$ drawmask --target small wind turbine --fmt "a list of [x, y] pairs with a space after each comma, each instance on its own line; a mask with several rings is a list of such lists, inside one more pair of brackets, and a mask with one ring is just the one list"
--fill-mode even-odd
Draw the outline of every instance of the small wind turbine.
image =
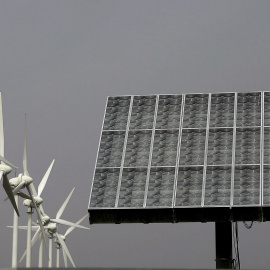
[[[53, 236], [57, 231], [57, 224], [66, 225], [71, 227], [75, 227], [84, 229], [88, 229], [90, 228], [79, 225], [80, 221], [78, 224], [74, 223], [61, 219], [61, 215], [62, 215], [73, 192], [74, 192], [75, 186], [59, 209], [56, 215], [56, 219], [51, 219], [48, 215], [44, 214], [44, 210], [42, 209], [43, 214], [42, 219], [43, 225], [44, 223], [44, 228], [46, 229], [49, 234], [49, 259], [48, 266], [52, 268], [52, 242]], [[41, 228], [38, 228], [36, 232], [31, 241], [31, 247], [36, 242], [41, 232]], [[25, 251], [20, 260], [20, 262], [21, 262], [27, 253], [27, 251]], [[39, 265], [41, 265], [42, 257], [40, 257], [39, 260]], [[20, 228], [26, 228], [25, 226], [19, 227]], [[36, 229], [35, 225], [34, 228]]]
[[71, 196], [74, 191], [75, 187], [74, 187], [62, 205], [59, 209], [56, 215], [56, 218], [54, 219], [50, 219], [50, 217], [46, 215], [45, 214], [42, 218], [44, 222], [44, 225], [47, 225], [48, 232], [50, 233], [49, 242], [49, 259], [48, 266], [51, 267], [52, 267], [52, 242], [53, 234], [57, 231], [57, 227], [56, 224], [60, 224], [70, 226], [87, 229], [90, 229], [88, 228], [71, 222], [61, 219], [60, 219], [62, 214], [64, 211], [68, 202], [69, 202]]
[[[14, 178], [10, 180], [11, 185], [15, 187], [12, 193], [16, 194], [18, 193], [22, 196], [21, 189], [26, 188], [28, 192], [31, 199], [30, 201], [28, 197], [24, 202], [24, 204], [28, 209], [27, 211], [28, 215], [27, 246], [27, 252], [26, 267], [30, 267], [31, 263], [31, 236], [32, 208], [36, 209], [38, 220], [45, 246], [46, 246], [45, 238], [45, 234], [42, 221], [42, 216], [40, 210], [37, 205], [41, 204], [43, 200], [39, 196], [35, 199], [32, 192], [33, 184], [33, 180], [30, 175], [28, 171], [27, 164], [27, 120], [25, 114], [25, 137], [24, 142], [23, 165], [23, 174], [19, 174], [17, 178]], [[41, 193], [45, 185], [51, 169], [53, 162], [45, 175], [46, 177], [41, 182]]]
[[[65, 243], [67, 236], [76, 228], [74, 227], [69, 227], [64, 235], [62, 235], [57, 233], [57, 232], [55, 233], [56, 237], [55, 241], [57, 245], [57, 262], [56, 267], [59, 267], [59, 253], [61, 246], [62, 248], [64, 263], [66, 268], [68, 267], [67, 260], [67, 256], [75, 269], [75, 267], [76, 267], [74, 262]], [[80, 224], [88, 215], [87, 213], [83, 218], [79, 220], [76, 224]]]
[[[67, 229], [65, 234], [64, 235], [57, 233], [58, 229], [55, 223], [50, 226], [46, 227], [47, 231], [46, 233], [50, 236], [50, 235], [55, 237], [55, 241], [57, 245], [57, 252], [56, 267], [59, 267], [59, 249], [62, 247], [64, 261], [65, 267], [68, 267], [67, 261], [67, 257], [68, 257], [74, 268], [75, 264], [65, 243], [65, 241], [67, 237], [76, 227], [72, 226]], [[32, 230], [35, 230], [36, 232], [33, 237], [31, 241], [31, 246], [33, 246], [37, 241], [40, 237], [40, 227], [37, 225], [33, 226], [32, 225]], [[74, 224], [78, 225], [89, 215], [87, 214], [81, 219]], [[42, 267], [42, 255], [39, 259], [39, 267]], [[28, 226], [19, 226], [19, 229], [23, 229], [26, 230]], [[26, 254], [26, 250], [20, 260], [21, 261], [22, 261]], [[85, 229], [89, 229], [90, 228], [84, 227]], [[62, 239], [64, 241], [64, 245], [62, 241]], [[11, 227], [13, 226], [9, 226], [7, 227]]]

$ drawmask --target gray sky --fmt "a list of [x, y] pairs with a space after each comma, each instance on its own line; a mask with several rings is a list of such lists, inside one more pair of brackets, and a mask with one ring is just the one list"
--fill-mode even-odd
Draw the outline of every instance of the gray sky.
[[[270, 50], [270, 1], [193, 1], [129, 0], [87, 1], [25, 1], [1, 0], [0, 6], [0, 88], [3, 96], [5, 139], [5, 156], [22, 169], [24, 130], [24, 113], [28, 114], [28, 161], [29, 171], [37, 186], [54, 157], [56, 162], [43, 194], [45, 210], [52, 218], [72, 188], [77, 187], [62, 217], [75, 222], [87, 213], [88, 200], [106, 99], [110, 95], [177, 93], [269, 90]], [[191, 224], [176, 224], [92, 225], [90, 231], [75, 230], [66, 241], [77, 267], [142, 267], [187, 268], [215, 268], [214, 224]], [[240, 224], [240, 252], [242, 268], [270, 268], [270, 223], [255, 223], [250, 231]], [[11, 253], [12, 231], [4, 226], [12, 224], [13, 212], [9, 202], [4, 202], [5, 192], [0, 189], [0, 267], [9, 267], [11, 263]], [[24, 251], [26, 232], [20, 232], [19, 255]], [[26, 209], [20, 205], [20, 224], [26, 225]], [[66, 228], [60, 227], [59, 232], [64, 233]], [[37, 267], [37, 259], [33, 259], [33, 265]], [[86, 220], [83, 225], [89, 226]]]

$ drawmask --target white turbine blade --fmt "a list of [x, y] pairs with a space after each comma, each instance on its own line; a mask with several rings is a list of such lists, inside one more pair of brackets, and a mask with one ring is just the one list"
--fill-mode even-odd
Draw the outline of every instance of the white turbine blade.
[[66, 253], [62, 247], [63, 256], [65, 268], [69, 267], [68, 266], [67, 261], [67, 257]]
[[[39, 237], [41, 232], [40, 227], [38, 229], [31, 240], [31, 247], [35, 244]], [[25, 251], [20, 259], [19, 263], [20, 262], [24, 259], [25, 255], [26, 257], [27, 250], [25, 250]]]
[[3, 188], [5, 189], [6, 193], [12, 204], [14, 209], [16, 212], [19, 217], [19, 212], [14, 196], [13, 192], [8, 179], [6, 175], [3, 175]]
[[63, 249], [68, 257], [74, 268], [76, 267], [72, 258], [66, 245], [64, 241], [58, 233], [57, 232], [55, 233]]
[[30, 196], [26, 194], [21, 191], [20, 191], [16, 194], [23, 198], [31, 200], [31, 197]]
[[59, 224], [70, 226], [84, 229], [88, 229], [89, 231], [89, 228], [87, 227], [82, 226], [68, 221], [60, 219], [51, 219], [51, 221], [56, 223]]
[[23, 161], [23, 167], [24, 175], [30, 176], [29, 175], [29, 173], [27, 169], [27, 118], [25, 113], [25, 133], [24, 146]]
[[[33, 226], [31, 227], [33, 231], [36, 231], [41, 227], [37, 226]], [[23, 230], [27, 230], [27, 226], [18, 226], [18, 228]], [[9, 228], [13, 228], [13, 226], [6, 226]]]
[[25, 181], [22, 181], [17, 187], [13, 189], [13, 194], [15, 195], [24, 187], [25, 183]]
[[75, 188], [75, 186], [67, 197], [66, 199], [58, 211], [56, 215], [56, 219], [60, 218], [62, 214], [65, 209], [67, 204], [69, 201], [71, 196], [74, 191]]
[[4, 174], [4, 171], [0, 171], [0, 181], [1, 181]]
[[35, 200], [32, 194], [32, 192], [29, 186], [26, 186], [28, 190], [28, 191], [33, 203], [36, 210], [39, 223], [39, 225], [41, 229], [41, 233], [44, 243], [45, 248], [48, 258], [49, 258], [47, 246], [45, 236], [45, 232], [44, 227], [43, 225], [40, 211], [36, 204]]
[[[32, 228], [39, 228], [41, 227], [36, 223], [32, 221]], [[45, 229], [45, 234], [48, 236], [50, 236], [50, 235]], [[44, 226], [44, 228], [47, 229], [47, 226]], [[35, 229], [35, 230], [36, 230], [37, 229]]]
[[0, 156], [0, 160], [11, 167], [12, 167], [17, 170], [19, 168], [13, 164], [6, 159], [1, 155]]
[[54, 164], [55, 160], [53, 160], [47, 171], [44, 176], [38, 187], [38, 196], [40, 196], [45, 186], [51, 171]]
[[[75, 227], [71, 227], [69, 228], [68, 228], [64, 236], [66, 237], [67, 236], [75, 229]], [[79, 225], [88, 215], [87, 213], [84, 217], [77, 222], [75, 224]]]
[[36, 197], [38, 196], [35, 188], [32, 182], [31, 184], [30, 184], [33, 195]]
[[4, 156], [4, 134], [3, 119], [3, 115], [2, 100], [2, 95], [0, 91], [0, 155]]

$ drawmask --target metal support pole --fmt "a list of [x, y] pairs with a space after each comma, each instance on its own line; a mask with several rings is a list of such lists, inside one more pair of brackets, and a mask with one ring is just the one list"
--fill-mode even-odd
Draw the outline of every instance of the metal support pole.
[[57, 255], [56, 264], [56, 268], [59, 268], [60, 262], [60, 247], [58, 244], [56, 248], [57, 250]]
[[[18, 216], [15, 210], [14, 209], [13, 226], [13, 234], [12, 251], [12, 268], [17, 268], [18, 254]], [[15, 201], [18, 206], [18, 195], [14, 195]]]
[[26, 266], [27, 268], [31, 267], [31, 244], [32, 228], [32, 223], [31, 225], [32, 219], [32, 208], [30, 207], [29, 206], [27, 212], [28, 214], [27, 232], [27, 245], [26, 262]]
[[49, 256], [48, 267], [51, 268], [52, 268], [52, 246], [53, 236], [54, 235], [50, 234], [49, 239]]
[[39, 262], [38, 267], [41, 268], [42, 268], [43, 260], [43, 239], [42, 236], [40, 240], [39, 251]]
[[216, 244], [216, 269], [232, 269], [232, 223], [230, 222], [215, 222], [215, 226]]

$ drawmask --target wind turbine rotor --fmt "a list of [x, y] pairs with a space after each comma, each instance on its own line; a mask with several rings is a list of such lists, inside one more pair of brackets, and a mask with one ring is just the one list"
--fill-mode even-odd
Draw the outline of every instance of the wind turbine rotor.
[[75, 269], [76, 267], [73, 260], [67, 247], [64, 241], [60, 235], [56, 232], [55, 234], [63, 249], [63, 250], [66, 254], [72, 264]]

